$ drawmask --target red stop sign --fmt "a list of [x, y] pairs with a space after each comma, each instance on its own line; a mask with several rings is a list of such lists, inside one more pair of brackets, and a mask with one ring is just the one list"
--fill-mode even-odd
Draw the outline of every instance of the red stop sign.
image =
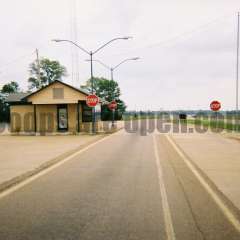
[[211, 110], [214, 111], [219, 111], [221, 108], [221, 103], [218, 101], [212, 101], [210, 105]]
[[94, 107], [98, 104], [99, 100], [99, 99], [96, 95], [92, 94], [92, 95], [87, 96], [86, 100], [86, 104], [90, 107]]
[[109, 109], [111, 110], [115, 110], [117, 107], [117, 102], [116, 101], [112, 101], [108, 106]]

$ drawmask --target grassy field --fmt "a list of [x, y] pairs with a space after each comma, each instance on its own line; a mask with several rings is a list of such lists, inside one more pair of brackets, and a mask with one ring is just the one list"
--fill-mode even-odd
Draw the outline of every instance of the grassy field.
[[223, 129], [229, 131], [235, 131], [240, 132], [240, 122], [236, 124], [234, 120], [229, 121], [229, 119], [224, 120], [206, 119], [189, 119], [181, 122], [183, 123], [199, 125], [212, 129]]
[[[215, 118], [212, 115], [212, 119], [210, 116], [205, 116], [205, 118], [189, 118], [186, 120], [180, 120], [176, 117], [175, 119], [174, 117], [169, 115], [165, 120], [169, 119], [169, 122], [184, 124], [190, 124], [197, 125], [208, 128], [209, 129], [221, 129], [229, 131], [233, 131], [240, 132], [240, 117], [235, 115], [229, 115], [225, 114], [227, 115], [223, 115], [223, 117], [219, 119]], [[124, 115], [123, 120], [126, 121], [136, 120], [153, 119], [161, 119], [162, 117], [161, 115], [149, 114], [141, 114], [143, 115], [137, 114], [130, 114], [128, 115]]]
[[123, 121], [136, 120], [152, 119], [157, 119], [160, 117], [156, 115], [124, 115], [123, 117]]

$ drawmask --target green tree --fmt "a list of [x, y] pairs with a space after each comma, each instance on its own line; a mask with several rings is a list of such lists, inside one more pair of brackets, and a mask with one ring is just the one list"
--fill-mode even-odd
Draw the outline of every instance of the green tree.
[[30, 77], [28, 80], [29, 84], [29, 88], [30, 90], [35, 89], [39, 89], [43, 87], [56, 80], [62, 80], [62, 77], [67, 76], [67, 71], [65, 67], [61, 65], [58, 61], [52, 60], [46, 58], [42, 58], [39, 62], [38, 66], [38, 61], [34, 61], [34, 62], [30, 64]]
[[4, 85], [2, 88], [1, 92], [4, 94], [16, 93], [19, 92], [19, 84], [17, 82], [13, 81], [9, 83]]
[[9, 105], [5, 102], [5, 94], [4, 96], [1, 92], [0, 95], [0, 122], [9, 122], [9, 115], [10, 113], [9, 109]]
[[[117, 109], [115, 113], [115, 119], [119, 121], [122, 117], [122, 116], [126, 109], [126, 106], [124, 102], [120, 99], [121, 93], [118, 83], [116, 81], [110, 80], [104, 78], [100, 78], [94, 77], [93, 82], [93, 88], [96, 95], [107, 102], [110, 102], [114, 100], [116, 101], [118, 105]], [[103, 105], [102, 106], [102, 120], [111, 120], [112, 118], [112, 113], [110, 109], [109, 111], [107, 104]], [[86, 85], [80, 87], [87, 89], [90, 93], [91, 91], [91, 80], [89, 79], [86, 83]]]
[[10, 118], [10, 111], [9, 104], [6, 103], [5, 100], [8, 95], [12, 93], [16, 93], [20, 91], [19, 86], [17, 82], [12, 81], [12, 82], [9, 83], [4, 85], [0, 93], [0, 122], [9, 122]]

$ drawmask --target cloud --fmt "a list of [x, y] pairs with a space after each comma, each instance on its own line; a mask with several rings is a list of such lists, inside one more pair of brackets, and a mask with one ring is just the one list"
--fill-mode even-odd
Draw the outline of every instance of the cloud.
[[[121, 1], [105, 0], [91, 0], [87, 1], [77, 0], [76, 14], [78, 43], [89, 49], [95, 49], [103, 43], [116, 36], [133, 35], [134, 39], [130, 41], [119, 41], [114, 43], [95, 56], [110, 65], [114, 65], [127, 57], [140, 56], [141, 60], [123, 65], [116, 71], [115, 78], [121, 86], [123, 97], [130, 109], [137, 107], [143, 109], [158, 109], [162, 107], [166, 109], [203, 108], [207, 109], [211, 100], [216, 98], [222, 101], [225, 109], [234, 108], [234, 101], [236, 46], [236, 13], [240, 8], [239, 1], [233, 0], [194, 1], [186, 0], [179, 1], [175, 0], [164, 1], [154, 0], [125, 0]], [[66, 66], [70, 74], [66, 81], [79, 87], [89, 76], [89, 64], [83, 60], [89, 57], [78, 51], [80, 80], [78, 82], [71, 79], [71, 47], [67, 44], [56, 44], [51, 42], [51, 38], [71, 38], [71, 10], [74, 0], [45, 0], [39, 1], [25, 0], [21, 1], [9, 0], [1, 4], [0, 27], [2, 29], [0, 51], [0, 80], [1, 84], [14, 80], [18, 81], [23, 89], [27, 87], [28, 69], [29, 63], [35, 59], [34, 50], [38, 47], [41, 56], [59, 60], [62, 64]], [[101, 66], [94, 64], [94, 76], [109, 76], [109, 72]]]

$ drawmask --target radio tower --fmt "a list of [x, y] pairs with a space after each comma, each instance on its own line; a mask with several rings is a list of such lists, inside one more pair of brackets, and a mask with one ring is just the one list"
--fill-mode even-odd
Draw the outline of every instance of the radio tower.
[[[78, 34], [77, 15], [77, 0], [71, 0], [70, 3], [70, 39], [75, 42], [78, 42]], [[76, 86], [80, 85], [79, 80], [79, 59], [78, 50], [75, 46], [71, 46], [71, 54], [72, 72], [72, 85], [76, 85]]]

